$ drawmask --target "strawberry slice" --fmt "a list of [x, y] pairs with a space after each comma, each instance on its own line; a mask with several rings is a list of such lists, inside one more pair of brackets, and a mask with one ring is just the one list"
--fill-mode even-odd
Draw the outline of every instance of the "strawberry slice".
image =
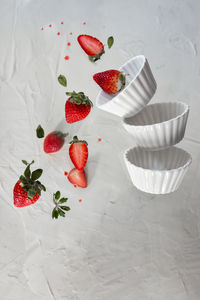
[[79, 170], [75, 168], [73, 169], [69, 172], [68, 179], [73, 185], [76, 185], [82, 188], [86, 188], [87, 186], [87, 182], [84, 170]]
[[104, 47], [102, 43], [96, 38], [89, 35], [79, 35], [77, 39], [80, 45], [84, 51], [88, 54], [89, 58], [92, 62], [94, 62], [98, 60], [104, 52]]
[[93, 76], [94, 81], [107, 93], [110, 94], [115, 94], [117, 93], [124, 88], [125, 84], [125, 75], [121, 72], [117, 70], [115, 70], [111, 69], [113, 70], [108, 70], [103, 72], [97, 73]]
[[64, 144], [65, 138], [68, 134], [63, 134], [62, 132], [58, 131], [54, 131], [50, 133], [45, 137], [44, 142], [43, 149], [44, 147], [44, 152], [48, 153], [52, 153], [56, 152], [60, 150]]
[[78, 136], [74, 136], [72, 141], [70, 143], [71, 145], [69, 149], [69, 154], [72, 161], [75, 167], [79, 170], [83, 170], [87, 162], [88, 156], [88, 151], [87, 142], [83, 140], [80, 140], [76, 137]]
[[65, 104], [65, 116], [66, 122], [70, 124], [76, 122], [80, 121], [86, 118], [90, 112], [91, 108], [93, 105], [93, 104], [89, 99], [87, 96], [85, 96], [83, 92], [76, 93], [75, 91], [71, 92], [67, 92], [66, 94], [71, 97], [69, 98], [68, 98]]

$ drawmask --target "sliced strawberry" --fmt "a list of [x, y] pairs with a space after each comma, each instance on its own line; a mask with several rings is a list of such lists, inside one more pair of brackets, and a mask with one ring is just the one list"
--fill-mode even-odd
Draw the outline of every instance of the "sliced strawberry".
[[87, 96], [85, 96], [83, 92], [75, 93], [77, 92], [67, 92], [66, 94], [71, 97], [67, 99], [65, 106], [65, 116], [66, 122], [71, 124], [72, 123], [80, 121], [87, 117], [90, 112], [91, 108], [93, 105], [92, 103]]
[[107, 93], [110, 94], [114, 94], [118, 92], [124, 88], [125, 84], [125, 75], [119, 71], [117, 70], [109, 70], [104, 72], [96, 73], [93, 77], [94, 81]]
[[63, 134], [62, 132], [58, 131], [54, 131], [50, 133], [45, 137], [44, 142], [43, 149], [44, 147], [44, 152], [49, 153], [53, 153], [59, 151], [62, 147], [64, 143], [65, 139], [65, 137], [69, 134]]
[[82, 188], [86, 188], [87, 186], [87, 182], [84, 170], [79, 170], [75, 168], [73, 169], [69, 172], [68, 179], [73, 185], [76, 185]]
[[77, 39], [79, 43], [82, 48], [89, 56], [91, 61], [95, 62], [95, 61], [99, 59], [104, 52], [104, 47], [103, 45], [98, 39], [88, 35], [79, 35]]
[[24, 160], [22, 161], [26, 166], [26, 168], [23, 175], [21, 175], [19, 179], [15, 185], [13, 191], [14, 205], [17, 207], [23, 207], [28, 206], [35, 203], [39, 198], [41, 194], [41, 190], [46, 191], [46, 190], [45, 186], [41, 184], [41, 182], [37, 180], [42, 174], [43, 170], [42, 169], [38, 169], [34, 171], [31, 173], [30, 168], [31, 164], [35, 162], [33, 161], [29, 164]]
[[85, 169], [84, 168], [87, 162], [88, 156], [88, 151], [87, 142], [82, 140], [78, 140], [77, 136], [74, 136], [72, 141], [70, 143], [71, 145], [69, 149], [69, 154], [72, 161], [75, 167], [79, 170]]

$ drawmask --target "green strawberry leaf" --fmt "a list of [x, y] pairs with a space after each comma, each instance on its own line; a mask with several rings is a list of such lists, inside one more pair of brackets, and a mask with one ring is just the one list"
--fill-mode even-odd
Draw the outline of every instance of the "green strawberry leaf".
[[67, 198], [61, 198], [58, 203], [60, 204], [64, 203], [69, 199]]
[[65, 217], [65, 212], [63, 212], [59, 207], [58, 210], [58, 214], [63, 217]]
[[44, 135], [44, 131], [42, 127], [40, 126], [42, 125], [38, 125], [37, 129], [36, 130], [36, 134], [38, 138], [43, 138], [45, 134]]
[[27, 181], [25, 177], [21, 175], [19, 178], [20, 180], [23, 184], [27, 184]]
[[34, 171], [33, 170], [31, 177], [31, 178], [34, 182], [36, 180], [42, 175], [43, 171], [42, 169], [38, 169]]
[[70, 209], [70, 207], [66, 206], [60, 206], [61, 209], [67, 211], [71, 210]]
[[54, 208], [52, 212], [52, 218], [58, 219], [56, 218], [58, 218], [58, 212], [57, 208]]
[[24, 172], [24, 176], [28, 179], [30, 179], [31, 174], [30, 169], [30, 163], [26, 168]]
[[22, 162], [26, 165], [28, 165], [28, 162], [26, 160], [22, 160]]
[[63, 75], [59, 75], [58, 80], [59, 83], [65, 87], [67, 86], [67, 80], [65, 76]]
[[27, 197], [30, 199], [32, 199], [36, 194], [36, 192], [34, 188], [33, 187], [29, 189], [27, 193]]
[[111, 48], [114, 43], [114, 39], [113, 36], [111, 36], [107, 39], [107, 43], [109, 50]]
[[55, 194], [55, 199], [58, 200], [59, 199], [61, 194], [60, 191], [57, 191]]

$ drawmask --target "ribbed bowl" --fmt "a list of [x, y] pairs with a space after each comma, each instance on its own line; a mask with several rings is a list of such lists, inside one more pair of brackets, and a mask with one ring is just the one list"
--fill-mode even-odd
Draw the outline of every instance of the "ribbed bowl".
[[184, 176], [187, 171], [192, 159], [189, 153], [181, 149], [176, 147], [172, 147], [167, 149], [156, 151], [148, 151], [144, 149], [139, 147], [135, 147], [130, 149], [126, 151], [124, 157], [127, 168], [133, 184], [140, 190], [148, 193], [157, 194], [164, 194], [173, 192], [178, 189], [182, 181]]
[[121, 117], [130, 115], [134, 115], [142, 109], [151, 99], [155, 93], [157, 86], [148, 62], [144, 55], [140, 55], [131, 59], [122, 66], [119, 70], [128, 75], [126, 77], [126, 85], [124, 89], [117, 94], [113, 95], [108, 94], [103, 91], [100, 92], [97, 97], [96, 102], [97, 107], [103, 110], [119, 116]]
[[128, 132], [133, 136], [136, 142], [139, 146], [150, 150], [163, 149], [171, 146], [176, 144], [182, 140], [184, 136], [188, 115], [189, 111], [189, 107], [187, 104], [180, 102], [171, 102], [169, 103], [159, 103], [148, 105], [144, 109], [134, 116], [128, 117], [123, 117], [123, 125]]

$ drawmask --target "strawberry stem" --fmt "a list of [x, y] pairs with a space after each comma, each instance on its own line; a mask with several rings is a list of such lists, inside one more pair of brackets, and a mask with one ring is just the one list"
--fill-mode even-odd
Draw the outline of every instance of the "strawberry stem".
[[93, 104], [92, 101], [82, 92], [77, 93], [74, 91], [72, 92], [66, 92], [66, 95], [69, 96], [70, 96], [69, 102], [70, 100], [70, 102], [75, 104], [78, 105], [84, 104], [85, 105], [90, 105], [92, 108]]

